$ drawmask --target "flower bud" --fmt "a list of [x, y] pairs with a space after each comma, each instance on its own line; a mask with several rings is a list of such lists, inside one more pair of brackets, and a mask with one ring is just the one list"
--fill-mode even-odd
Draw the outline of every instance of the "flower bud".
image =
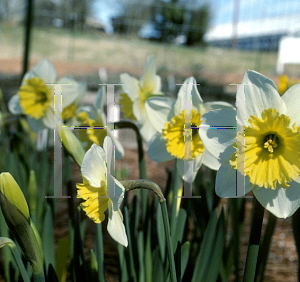
[[28, 206], [24, 196], [19, 186], [15, 180], [10, 173], [6, 172], [0, 174], [0, 202], [2, 211], [7, 224], [9, 228], [13, 233], [15, 238], [19, 245], [23, 253], [26, 260], [30, 262], [33, 271], [33, 275], [37, 277], [43, 276], [42, 252], [38, 244], [35, 233], [31, 226]]

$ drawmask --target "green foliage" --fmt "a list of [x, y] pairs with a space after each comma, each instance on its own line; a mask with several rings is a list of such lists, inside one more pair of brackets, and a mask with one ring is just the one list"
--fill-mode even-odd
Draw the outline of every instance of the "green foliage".
[[161, 12], [162, 16], [164, 17], [164, 21], [161, 27], [162, 33], [162, 41], [170, 41], [170, 39], [175, 38], [180, 35], [186, 35], [186, 44], [188, 45], [203, 44], [203, 37], [208, 27], [210, 17], [210, 13], [209, 6], [205, 5], [200, 7], [191, 9], [181, 4], [176, 1], [157, 1], [162, 5]]

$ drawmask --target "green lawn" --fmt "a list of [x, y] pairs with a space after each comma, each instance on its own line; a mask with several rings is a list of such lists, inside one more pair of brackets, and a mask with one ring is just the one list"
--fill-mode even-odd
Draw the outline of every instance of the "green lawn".
[[[185, 76], [185, 73], [204, 71], [215, 73], [229, 73], [242, 74], [248, 69], [254, 69], [266, 75], [274, 75], [277, 57], [277, 52], [264, 52], [242, 51], [209, 47], [205, 48], [195, 47], [178, 46], [170, 44], [164, 44], [142, 40], [136, 37], [128, 36], [107, 35], [96, 31], [77, 31], [73, 33], [69, 30], [51, 28], [47, 29], [37, 28], [33, 28], [32, 41], [31, 58], [36, 60], [46, 57], [51, 60], [92, 64], [106, 67], [111, 66], [121, 70], [127, 67], [138, 70], [142, 69], [148, 55], [153, 54], [156, 56], [158, 69], [177, 72]], [[7, 58], [22, 58], [23, 34], [23, 27], [19, 26], [13, 26], [1, 23], [0, 26], [0, 41], [2, 52], [0, 52], [0, 59]], [[297, 75], [299, 67], [287, 67], [289, 75]]]

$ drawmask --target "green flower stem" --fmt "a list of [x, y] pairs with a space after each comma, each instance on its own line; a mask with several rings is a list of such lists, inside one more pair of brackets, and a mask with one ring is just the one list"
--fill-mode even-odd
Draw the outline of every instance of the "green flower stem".
[[299, 209], [293, 214], [292, 219], [292, 221], [293, 233], [295, 241], [296, 248], [298, 256], [298, 281], [300, 281], [300, 228], [299, 224], [300, 216], [300, 209]]
[[19, 269], [24, 282], [30, 282], [30, 280], [27, 272], [23, 263], [21, 259], [20, 254], [15, 245], [13, 248], [11, 245], [10, 248], [15, 259]]
[[172, 282], [176, 282], [177, 280], [176, 274], [175, 263], [174, 258], [172, 245], [170, 233], [170, 228], [167, 211], [166, 203], [165, 199], [164, 201], [160, 201], [163, 218], [164, 225], [166, 237], [167, 244], [167, 248], [170, 265], [171, 279]]
[[231, 207], [231, 211], [232, 229], [233, 249], [234, 256], [235, 274], [235, 282], [239, 282], [240, 281], [239, 276], [239, 265], [240, 253], [239, 249], [240, 239], [239, 224], [239, 220], [240, 214], [236, 212], [239, 210], [238, 205], [238, 203], [239, 199], [233, 198], [229, 200], [229, 204]]
[[45, 278], [43, 274], [39, 275], [33, 274], [33, 282], [45, 282]]
[[121, 181], [121, 183], [124, 187], [126, 192], [136, 189], [140, 189], [141, 188], [153, 191], [158, 197], [161, 205], [162, 214], [166, 238], [168, 255], [169, 259], [170, 266], [171, 280], [173, 282], [177, 282], [175, 266], [175, 264], [171, 239], [170, 232], [170, 228], [166, 204], [166, 200], [161, 190], [158, 185], [151, 181], [147, 180], [139, 179], [141, 180], [131, 180]]
[[131, 273], [132, 279], [133, 282], [136, 282], [137, 280], [135, 268], [134, 262], [134, 258], [132, 245], [131, 234], [129, 224], [129, 218], [128, 211], [127, 207], [124, 207], [124, 212], [125, 224], [127, 232], [128, 238], [128, 242], [129, 260], [129, 265]]
[[129, 121], [120, 121], [114, 123], [115, 129], [119, 129], [130, 128], [134, 130], [136, 134], [137, 141], [138, 147], [139, 165], [140, 178], [142, 179], [146, 179], [147, 178], [146, 173], [146, 168], [144, 154], [143, 147], [142, 138], [139, 131], [138, 127], [133, 123]]
[[260, 250], [259, 251], [258, 260], [258, 264], [256, 272], [256, 276], [260, 275], [260, 282], [263, 282], [264, 278], [264, 274], [267, 262], [272, 238], [275, 228], [277, 220], [277, 217], [271, 213], [269, 213], [267, 226], [265, 230], [263, 239]]
[[128, 180], [120, 181], [121, 183], [124, 187], [126, 192], [136, 189], [146, 189], [151, 191], [155, 193], [158, 197], [160, 202], [165, 201], [164, 195], [163, 194], [159, 186], [155, 183], [151, 181], [142, 179], [138, 179], [140, 180]]
[[254, 196], [253, 211], [252, 222], [251, 227], [247, 254], [244, 272], [243, 282], [253, 282], [255, 278], [255, 276], [259, 246], [260, 239], [262, 226], [263, 217], [264, 213], [264, 209], [255, 197]]
[[[146, 167], [144, 154], [143, 145], [143, 141], [138, 128], [135, 123], [134, 123], [130, 121], [119, 121], [121, 122], [116, 122], [114, 123], [114, 127], [115, 129], [119, 129], [130, 128], [134, 130], [136, 134], [136, 138], [138, 147], [138, 152], [139, 174], [140, 179], [147, 179], [146, 171]], [[145, 223], [147, 211], [148, 203], [148, 195], [147, 191], [143, 190], [141, 192], [142, 214], [142, 220], [143, 224]]]

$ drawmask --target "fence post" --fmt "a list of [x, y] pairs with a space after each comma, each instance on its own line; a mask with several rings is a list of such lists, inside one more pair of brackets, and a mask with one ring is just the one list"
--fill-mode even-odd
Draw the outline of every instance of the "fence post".
[[23, 67], [21, 79], [22, 79], [28, 69], [29, 59], [30, 40], [30, 37], [33, 19], [33, 0], [27, 0], [26, 22], [25, 33], [25, 41], [23, 63]]

